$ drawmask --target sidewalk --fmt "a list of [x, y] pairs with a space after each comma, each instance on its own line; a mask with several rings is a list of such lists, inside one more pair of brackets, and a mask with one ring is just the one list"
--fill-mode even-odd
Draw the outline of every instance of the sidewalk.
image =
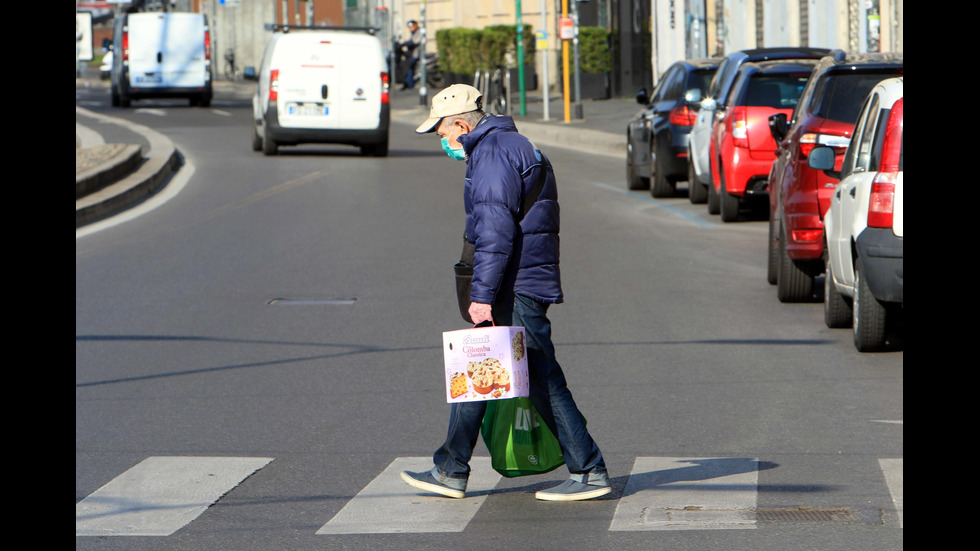
[[[116, 213], [155, 193], [179, 167], [180, 157], [173, 143], [165, 136], [147, 127], [118, 118], [99, 114], [76, 106], [76, 228]], [[515, 93], [511, 99], [512, 113], [519, 131], [540, 146], [553, 146], [624, 158], [626, 149], [625, 136], [627, 121], [642, 109], [632, 98], [615, 98], [603, 100], [583, 100], [581, 106], [582, 119], [565, 120], [565, 105], [562, 97], [552, 94], [548, 103], [549, 119], [544, 119], [545, 104], [541, 92], [529, 91], [525, 95], [523, 116], [519, 98]], [[392, 123], [416, 126], [428, 116], [428, 106], [423, 106], [418, 90], [400, 91], [393, 89], [390, 94]], [[218, 81], [214, 85], [215, 105], [224, 100], [247, 101], [254, 91], [255, 83]], [[95, 75], [88, 78], [76, 78], [76, 88], [103, 89], [108, 97], [108, 85]], [[429, 99], [439, 90], [429, 90]], [[570, 113], [576, 113], [574, 106], [570, 106]]]

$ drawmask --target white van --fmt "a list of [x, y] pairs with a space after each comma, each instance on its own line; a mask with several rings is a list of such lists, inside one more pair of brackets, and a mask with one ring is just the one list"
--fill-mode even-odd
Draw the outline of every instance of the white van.
[[116, 17], [113, 38], [113, 65], [110, 77], [111, 83], [112, 105], [128, 107], [133, 99], [187, 97], [192, 105], [209, 106], [212, 99], [211, 51], [209, 30], [205, 14], [169, 12], [148, 12], [126, 14]]
[[257, 88], [253, 100], [252, 150], [275, 156], [280, 146], [304, 143], [332, 143], [359, 146], [363, 155], [386, 156], [388, 152], [390, 109], [388, 100], [389, 80], [387, 64], [381, 42], [373, 29], [363, 28], [284, 27], [276, 30], [268, 42], [258, 74], [251, 68], [245, 68], [246, 78], [258, 79]]

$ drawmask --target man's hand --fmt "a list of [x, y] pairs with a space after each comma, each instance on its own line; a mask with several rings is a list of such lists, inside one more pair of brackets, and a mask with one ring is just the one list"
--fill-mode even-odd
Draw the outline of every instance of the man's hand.
[[468, 312], [474, 325], [478, 325], [485, 321], [492, 321], [491, 310], [491, 305], [471, 302]]

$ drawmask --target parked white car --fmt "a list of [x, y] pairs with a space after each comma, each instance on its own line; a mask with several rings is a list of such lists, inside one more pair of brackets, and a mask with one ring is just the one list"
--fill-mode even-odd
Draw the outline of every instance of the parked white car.
[[[877, 84], [866, 99], [844, 158], [837, 185], [824, 221], [826, 243], [825, 322], [829, 327], [853, 327], [855, 347], [862, 352], [883, 350], [889, 346], [893, 327], [900, 325], [903, 312], [903, 124], [904, 118], [903, 77], [886, 79]], [[834, 152], [830, 147], [817, 147], [809, 155], [808, 162], [813, 169], [833, 171]]]

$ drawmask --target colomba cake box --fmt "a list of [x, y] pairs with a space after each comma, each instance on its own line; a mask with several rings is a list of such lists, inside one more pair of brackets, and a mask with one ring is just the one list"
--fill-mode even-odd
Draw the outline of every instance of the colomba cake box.
[[489, 326], [443, 332], [446, 393], [448, 403], [526, 397], [529, 392], [524, 327], [511, 326]]

